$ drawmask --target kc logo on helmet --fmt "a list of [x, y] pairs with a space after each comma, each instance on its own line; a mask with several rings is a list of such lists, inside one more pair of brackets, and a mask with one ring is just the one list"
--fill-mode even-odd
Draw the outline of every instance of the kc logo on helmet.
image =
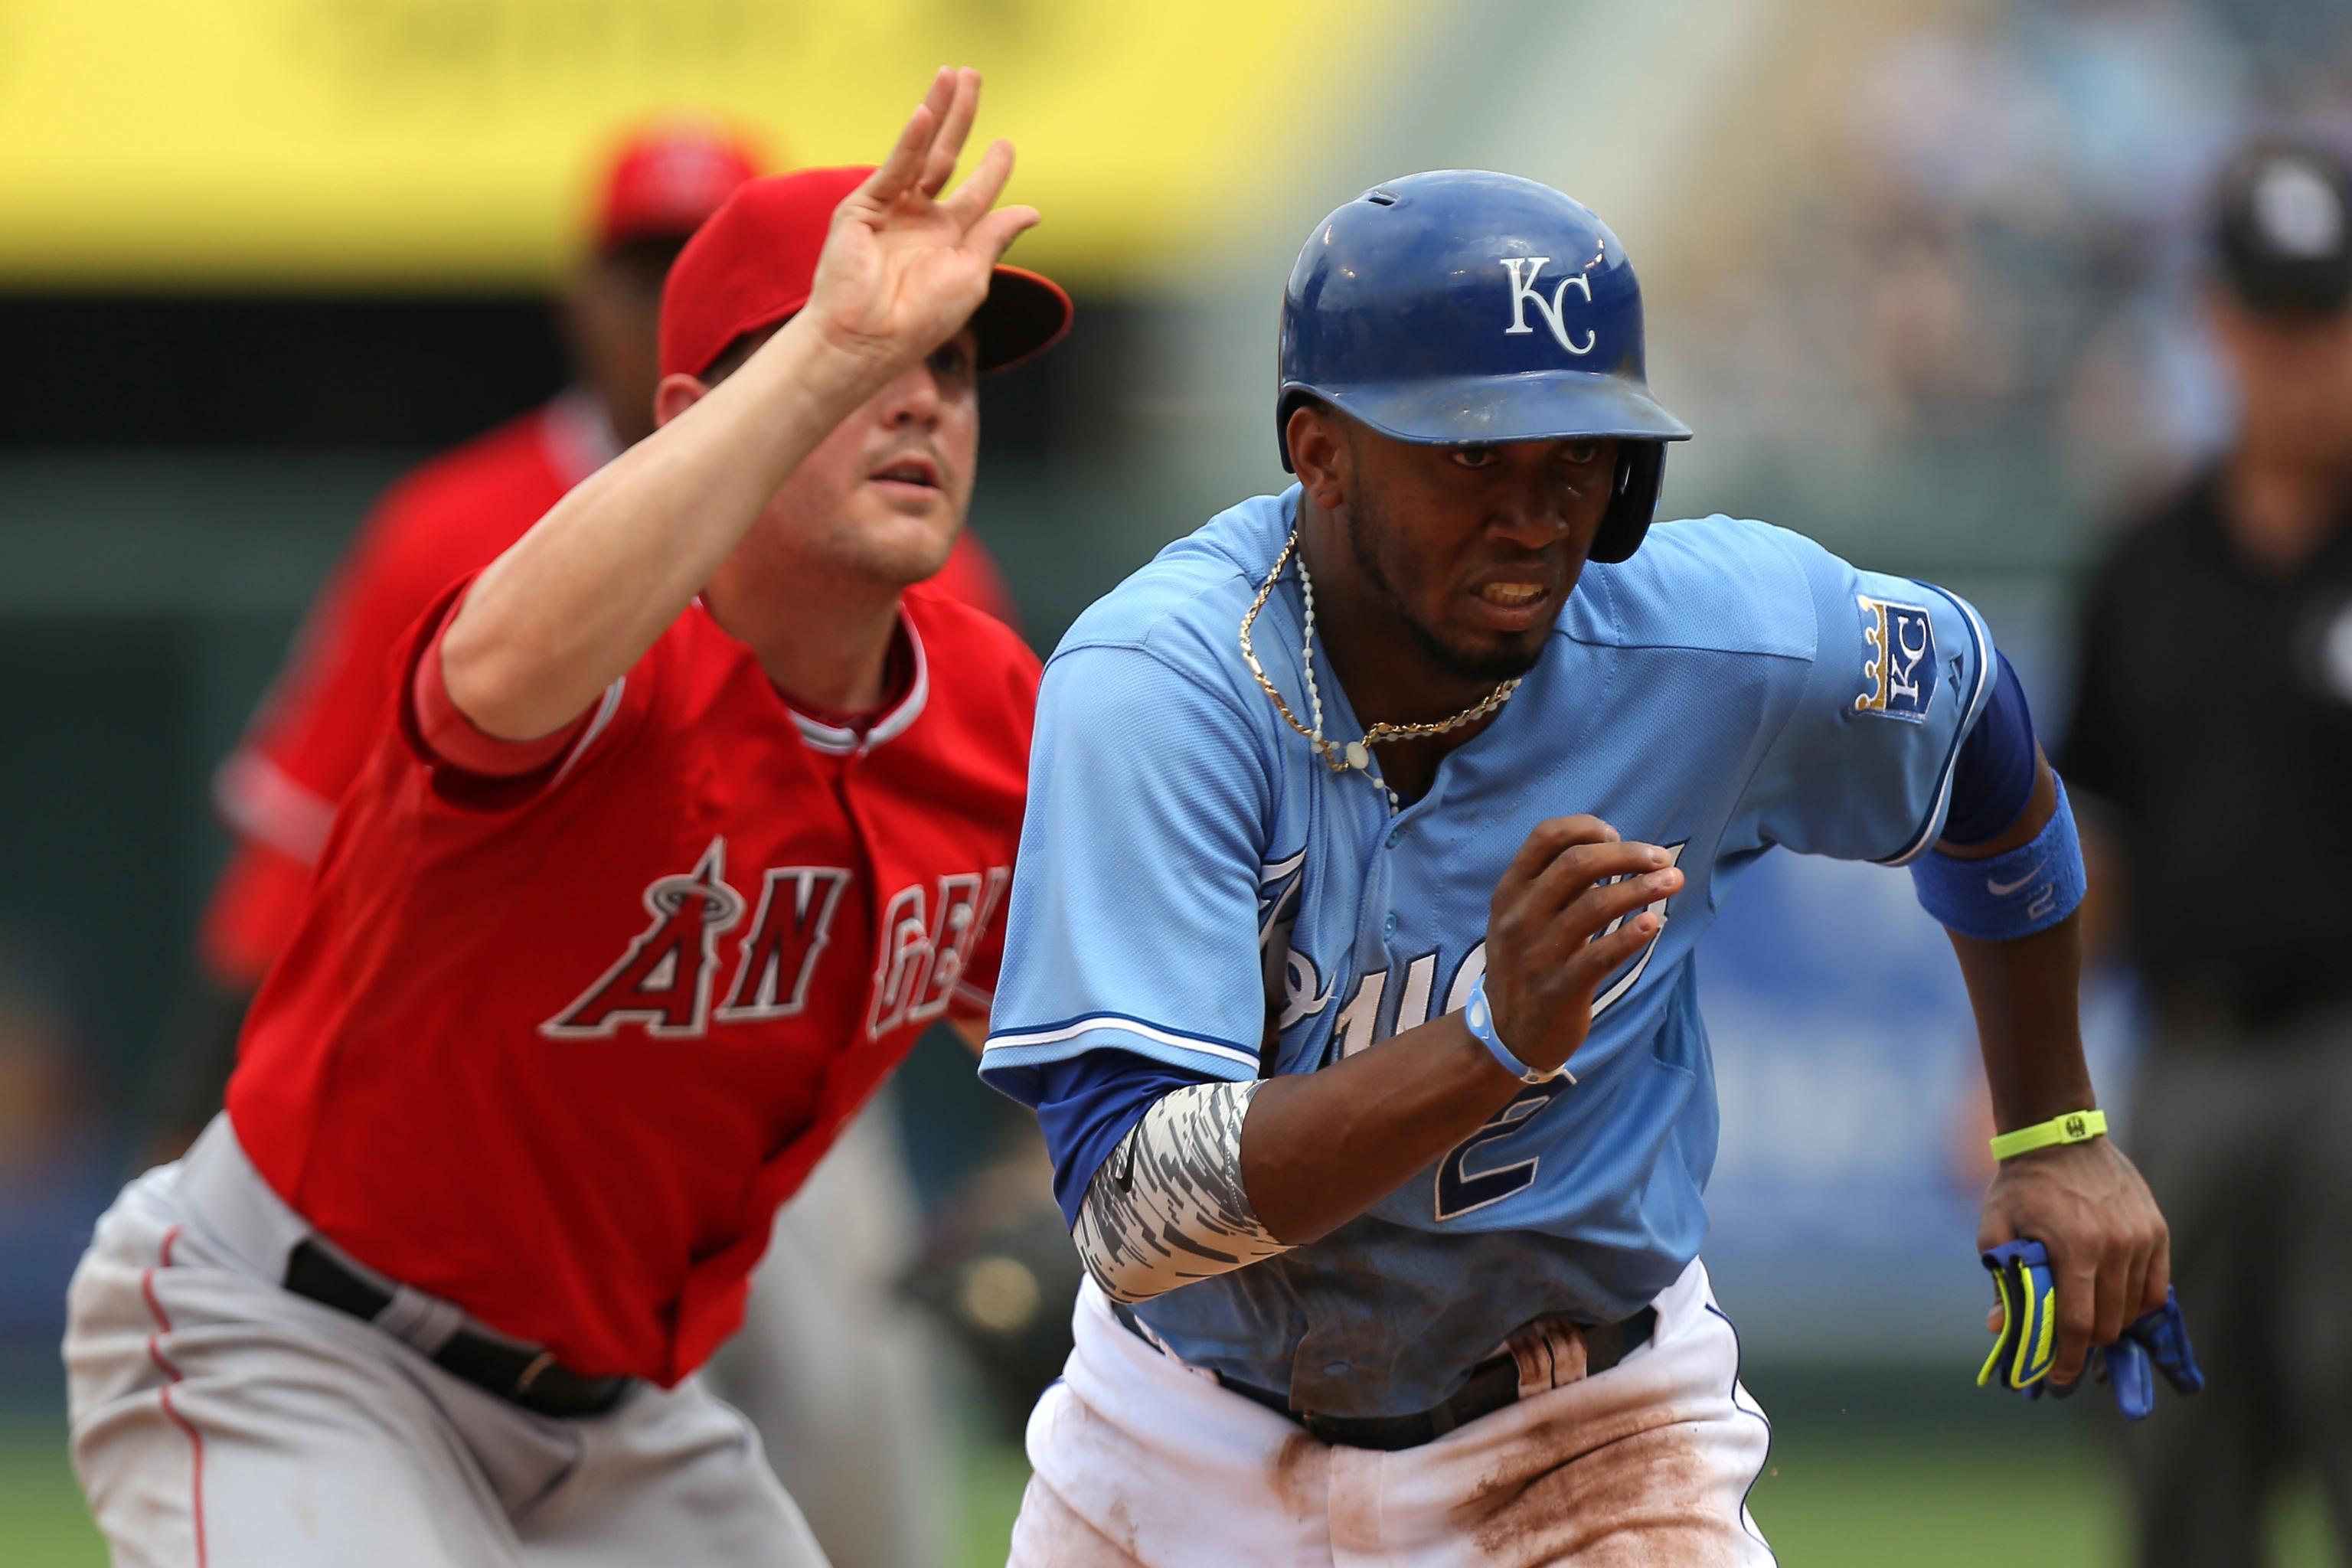
[[1870, 650], [1862, 670], [1866, 686], [1854, 700], [1853, 710], [1917, 721], [1924, 720], [1935, 691], [1936, 669], [1931, 615], [1926, 608], [1859, 595], [1864, 639]]
[[1552, 335], [1569, 353], [1579, 356], [1589, 354], [1596, 345], [1597, 334], [1589, 328], [1582, 334], [1580, 342], [1572, 340], [1561, 316], [1565, 293], [1570, 287], [1580, 292], [1587, 306], [1593, 302], [1590, 280], [1580, 270], [1562, 276], [1547, 298], [1536, 285], [1542, 268], [1552, 259], [1548, 257], [1507, 257], [1497, 259], [1509, 276], [1511, 323], [1503, 335], [1531, 334], [1535, 329], [1525, 321], [1525, 309], [1531, 303], [1547, 322]]

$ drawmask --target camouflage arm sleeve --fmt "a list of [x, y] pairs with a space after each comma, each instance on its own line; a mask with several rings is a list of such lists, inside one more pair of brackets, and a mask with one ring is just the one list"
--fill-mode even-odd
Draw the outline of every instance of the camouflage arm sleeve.
[[1248, 1106], [1260, 1085], [1255, 1081], [1202, 1083], [1173, 1091], [1156, 1101], [1098, 1168], [1089, 1184], [1073, 1237], [1088, 1273], [1112, 1300], [1130, 1303], [1151, 1299], [1191, 1281], [1220, 1275], [1289, 1249], [1264, 1228], [1249, 1202], [1240, 1174], [1241, 1134]]

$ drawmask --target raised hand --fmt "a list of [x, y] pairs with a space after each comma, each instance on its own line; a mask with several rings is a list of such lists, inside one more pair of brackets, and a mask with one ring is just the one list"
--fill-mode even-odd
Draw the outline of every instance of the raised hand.
[[991, 143], [976, 170], [950, 194], [941, 197], [976, 114], [982, 79], [976, 70], [941, 68], [883, 164], [836, 209], [803, 313], [827, 345], [856, 362], [866, 375], [885, 379], [930, 353], [961, 328], [986, 297], [993, 267], [1015, 237], [1039, 221], [1035, 209], [1024, 205], [993, 207], [1013, 167], [1013, 149], [1003, 139]]
[[1486, 989], [1498, 1037], [1527, 1065], [1546, 1070], [1566, 1062], [1589, 1032], [1594, 993], [1612, 973], [1640, 952], [1660, 928], [1661, 917], [1643, 909], [1678, 891], [1684, 881], [1666, 850], [1650, 844], [1622, 842], [1614, 828], [1590, 815], [1545, 820], [1534, 829], [1498, 883], [1489, 910]]

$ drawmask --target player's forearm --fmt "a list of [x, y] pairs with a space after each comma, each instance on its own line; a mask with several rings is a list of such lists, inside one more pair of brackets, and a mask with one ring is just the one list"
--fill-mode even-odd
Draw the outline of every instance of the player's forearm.
[[442, 641], [443, 675], [451, 700], [478, 728], [506, 740], [534, 740], [569, 723], [637, 660], [703, 587], [793, 471], [873, 389], [873, 372], [827, 349], [795, 321], [776, 333], [736, 374], [563, 498], [532, 530], [482, 573]]
[[1293, 1247], [1316, 1240], [1364, 1212], [1486, 1123], [1525, 1086], [1504, 1070], [1469, 1032], [1459, 1015], [1449, 1015], [1386, 1040], [1326, 1069], [1268, 1079], [1250, 1106], [1241, 1145], [1242, 1177], [1257, 1215], [1273, 1235]]
[[[2011, 940], [1984, 940], [1948, 930], [1971, 998], [1996, 1122], [2002, 1131], [2095, 1104], [2080, 1042], [2078, 999], [2081, 964], [2081, 919], [2079, 909], [2053, 926]], [[1937, 852], [1962, 861], [1987, 863], [2035, 841], [2059, 811], [2059, 782], [2036, 747], [2034, 785], [2024, 810], [2006, 830], [1988, 841], [1971, 845], [1940, 844]]]
[[1997, 1130], [2008, 1131], [2097, 1104], [2081, 1046], [2077, 999], [2080, 975], [2080, 913], [2044, 931], [2011, 942], [1987, 942], [1948, 932], [1970, 994]]
[[1265, 1088], [1263, 1080], [1196, 1083], [1163, 1095], [1150, 1107], [1092, 1175], [1073, 1230], [1073, 1242], [1089, 1275], [1111, 1300], [1130, 1303], [1148, 1300], [1196, 1280], [1213, 1278], [1288, 1250], [1257, 1215], [1241, 1180], [1240, 1144], [1250, 1101]]
[[1486, 1119], [1521, 1085], [1499, 1069], [1456, 1019], [1443, 1020], [1365, 1052], [1363, 1060], [1394, 1051], [1390, 1060], [1360, 1069], [1354, 1061], [1316, 1073], [1258, 1080], [1197, 1084], [1166, 1094], [1152, 1104], [1091, 1176], [1072, 1235], [1079, 1256], [1097, 1284], [1115, 1300], [1139, 1303], [1195, 1281], [1232, 1272], [1318, 1238], [1365, 1209]]

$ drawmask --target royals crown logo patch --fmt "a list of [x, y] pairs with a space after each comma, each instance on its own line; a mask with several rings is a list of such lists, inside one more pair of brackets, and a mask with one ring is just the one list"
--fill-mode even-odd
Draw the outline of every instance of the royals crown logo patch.
[[1866, 654], [1863, 668], [1863, 689], [1853, 701], [1853, 711], [1917, 721], [1925, 719], [1935, 690], [1937, 664], [1930, 612], [1925, 608], [1863, 595], [1858, 596]]

